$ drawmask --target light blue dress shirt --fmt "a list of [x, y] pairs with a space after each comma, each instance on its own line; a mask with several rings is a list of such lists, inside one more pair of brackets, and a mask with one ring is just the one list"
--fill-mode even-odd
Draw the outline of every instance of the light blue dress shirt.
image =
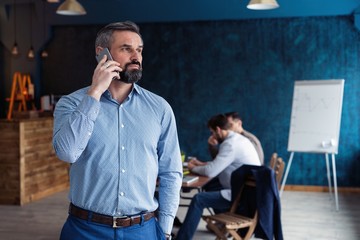
[[[134, 84], [131, 92], [125, 101], [120, 104], [112, 98], [110, 92], [106, 91], [98, 101], [87, 94], [89, 87], [81, 89], [69, 95], [62, 97], [56, 105], [54, 113], [54, 123], [53, 144], [56, 154], [61, 160], [71, 163], [69, 200], [75, 205], [88, 210], [107, 215], [116, 216], [133, 215], [145, 211], [152, 211], [159, 210], [159, 223], [165, 233], [170, 233], [179, 203], [179, 193], [182, 182], [182, 166], [175, 117], [169, 104], [161, 97]], [[159, 183], [159, 202], [154, 196], [158, 177]]]

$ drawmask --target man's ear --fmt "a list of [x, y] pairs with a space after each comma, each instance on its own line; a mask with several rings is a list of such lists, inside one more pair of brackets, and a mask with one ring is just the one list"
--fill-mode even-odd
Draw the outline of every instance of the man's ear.
[[104, 48], [100, 46], [97, 46], [96, 49], [96, 55], [100, 55], [99, 54]]
[[216, 133], [218, 133], [222, 131], [222, 130], [218, 125], [216, 128]]

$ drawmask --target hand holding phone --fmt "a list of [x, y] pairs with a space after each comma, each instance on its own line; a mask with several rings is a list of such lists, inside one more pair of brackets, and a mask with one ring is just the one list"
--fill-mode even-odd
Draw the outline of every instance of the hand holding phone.
[[[113, 59], [110, 52], [108, 48], [103, 48], [103, 50], [97, 55], [96, 56], [97, 61], [100, 62], [105, 54], [107, 56], [107, 60], [105, 61], [109, 61], [109, 60], [113, 61]], [[113, 80], [119, 80], [120, 76], [119, 71], [114, 71], [117, 72], [119, 74], [118, 77], [113, 77]]]
[[97, 55], [96, 56], [97, 61], [100, 62], [104, 55], [107, 55], [107, 61], [112, 60], [113, 60], [113, 59], [110, 53], [108, 48], [105, 48]]

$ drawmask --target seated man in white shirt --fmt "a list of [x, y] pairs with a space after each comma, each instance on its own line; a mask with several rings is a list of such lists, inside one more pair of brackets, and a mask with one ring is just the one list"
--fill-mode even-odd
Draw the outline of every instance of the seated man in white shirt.
[[244, 164], [253, 165], [261, 165], [258, 155], [250, 140], [240, 134], [230, 130], [230, 124], [225, 115], [221, 114], [213, 117], [208, 121], [208, 126], [213, 136], [219, 143], [219, 151], [215, 158], [211, 161], [205, 162], [195, 159], [191, 159], [188, 164], [189, 170], [194, 173], [212, 178], [218, 177], [222, 188], [220, 191], [200, 192], [193, 197], [184, 221], [176, 237], [177, 240], [187, 240], [192, 239], [202, 215], [204, 208], [214, 208], [225, 209], [231, 207], [231, 176], [232, 172]]
[[[254, 146], [259, 156], [262, 165], [264, 165], [264, 153], [260, 142], [258, 138], [253, 134], [243, 128], [243, 124], [241, 118], [237, 112], [229, 112], [224, 114], [227, 118], [227, 119], [230, 124], [230, 130], [231, 130], [240, 134], [249, 139], [250, 141]], [[215, 158], [218, 152], [218, 147], [219, 143], [213, 135], [212, 135], [208, 138], [208, 142], [209, 150], [210, 154], [213, 159]]]
[[[230, 125], [230, 130], [231, 130], [240, 134], [247, 138], [248, 138], [255, 148], [256, 151], [259, 157], [261, 164], [264, 165], [264, 155], [262, 147], [260, 142], [258, 138], [253, 134], [247, 131], [243, 128], [242, 120], [237, 112], [229, 112], [224, 114], [227, 118], [228, 121]], [[215, 136], [211, 135], [208, 139], [208, 146], [211, 157], [214, 159], [218, 153], [218, 151], [219, 143], [215, 137]], [[214, 191], [221, 190], [222, 188], [218, 178], [213, 178], [210, 182], [206, 184], [203, 188], [204, 191]], [[218, 210], [214, 209], [217, 214]]]

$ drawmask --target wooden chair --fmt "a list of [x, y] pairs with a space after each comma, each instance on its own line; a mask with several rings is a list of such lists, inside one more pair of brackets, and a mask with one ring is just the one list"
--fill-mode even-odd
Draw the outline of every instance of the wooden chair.
[[270, 168], [273, 168], [274, 170], [274, 162], [275, 164], [277, 157], [278, 159], [278, 154], [275, 152], [274, 152], [271, 157], [270, 159], [270, 163], [269, 164]]
[[274, 169], [276, 177], [276, 180], [278, 184], [278, 188], [280, 189], [281, 182], [283, 175], [283, 174], [285, 167], [285, 163], [281, 157], [278, 157], [277, 153], [273, 153], [273, 154], [270, 161], [270, 168]]
[[[258, 213], [259, 212], [255, 211], [254, 216], [251, 218], [236, 214], [236, 211], [240, 202], [242, 194], [241, 194], [245, 186], [250, 187], [255, 187], [256, 185], [254, 178], [248, 178], [245, 183], [242, 187], [233, 203], [229, 212], [222, 213], [213, 215], [209, 215], [201, 217], [207, 222], [208, 228], [213, 231], [216, 235], [216, 240], [228, 240], [227, 235], [230, 234], [234, 239], [239, 240], [248, 240], [252, 235], [255, 229], [257, 223], [258, 217]], [[244, 238], [241, 237], [238, 232], [239, 229], [243, 229], [248, 227], [248, 230]]]
[[[212, 215], [207, 215], [202, 217], [207, 223], [207, 227], [211, 230], [217, 235], [216, 240], [227, 240], [229, 234], [236, 240], [246, 240], [250, 239], [254, 232], [258, 221], [258, 213], [257, 209], [252, 217], [248, 217], [236, 214], [242, 195], [242, 193], [245, 187], [256, 187], [256, 183], [254, 177], [249, 176], [240, 190], [232, 204], [231, 208], [228, 212]], [[279, 189], [285, 165], [282, 158], [278, 157], [277, 153], [273, 153], [270, 162], [270, 167], [274, 170]], [[247, 229], [244, 238], [239, 233], [239, 229]]]

